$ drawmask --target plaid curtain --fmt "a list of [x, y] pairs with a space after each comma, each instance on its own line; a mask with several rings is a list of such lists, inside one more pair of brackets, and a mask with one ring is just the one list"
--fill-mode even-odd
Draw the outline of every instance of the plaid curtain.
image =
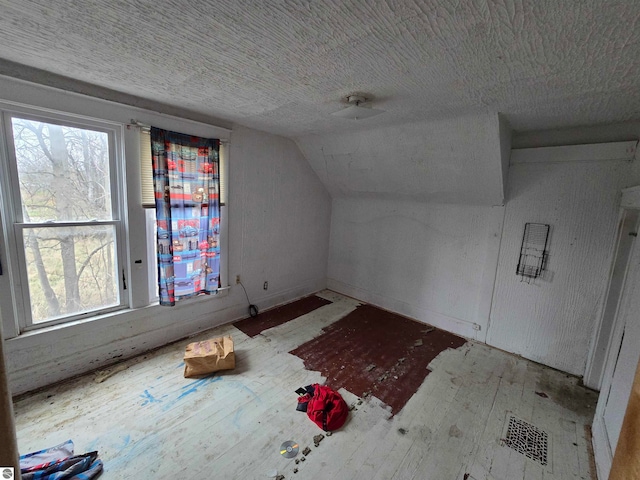
[[151, 140], [156, 207], [159, 295], [160, 305], [175, 305], [176, 301], [202, 294], [215, 294], [220, 286], [220, 248], [219, 161], [219, 140], [201, 138], [151, 127]]

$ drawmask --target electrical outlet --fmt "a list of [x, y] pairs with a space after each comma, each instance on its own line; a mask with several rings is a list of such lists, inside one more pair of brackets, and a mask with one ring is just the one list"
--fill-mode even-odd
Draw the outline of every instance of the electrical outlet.
[[241, 280], [240, 279], [240, 275], [236, 275], [236, 284], [240, 284]]
[[263, 285], [263, 289], [266, 290], [268, 290], [268, 281], [265, 281]]

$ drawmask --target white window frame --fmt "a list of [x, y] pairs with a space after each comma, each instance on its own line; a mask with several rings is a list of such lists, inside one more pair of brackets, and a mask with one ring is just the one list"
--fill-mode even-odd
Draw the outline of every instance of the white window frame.
[[[34, 330], [96, 316], [127, 308], [129, 304], [129, 295], [126, 289], [128, 274], [126, 232], [126, 205], [123, 130], [124, 124], [40, 108], [0, 101], [0, 171], [2, 178], [0, 189], [4, 193], [0, 201], [1, 205], [6, 257], [2, 264], [4, 275], [9, 275], [10, 282], [11, 308], [3, 308], [2, 315], [11, 315], [18, 334]], [[48, 321], [33, 323], [31, 316], [26, 260], [22, 233], [24, 229], [42, 226], [51, 226], [51, 223], [23, 223], [20, 192], [15, 154], [13, 147], [13, 134], [11, 120], [14, 117], [103, 132], [107, 133], [109, 140], [109, 156], [112, 220], [90, 222], [66, 221], [54, 222], [57, 226], [109, 225], [115, 228], [115, 253], [116, 271], [121, 272], [118, 277], [119, 304], [113, 306], [60, 317]], [[6, 292], [0, 299], [6, 299]]]
[[[6, 211], [13, 212], [9, 181], [2, 166], [7, 154], [7, 143], [4, 138], [3, 118], [0, 111], [0, 263], [2, 270], [0, 277], [0, 317], [4, 337], [15, 349], [19, 345], [29, 346], [46, 345], [73, 334], [63, 331], [79, 329], [84, 332], [99, 332], [100, 324], [115, 325], [146, 319], [133, 328], [140, 332], [149, 332], [155, 329], [155, 320], [164, 325], [171, 315], [202, 308], [197, 304], [211, 304], [211, 311], [218, 311], [223, 306], [215, 305], [228, 295], [230, 254], [228, 207], [221, 207], [221, 255], [220, 262], [222, 287], [217, 295], [204, 295], [176, 305], [175, 310], [159, 306], [155, 297], [157, 288], [148, 267], [157, 268], [154, 252], [148, 251], [147, 242], [154, 242], [153, 237], [146, 234], [145, 211], [140, 202], [139, 138], [136, 125], [152, 125], [168, 130], [188, 133], [207, 138], [220, 138], [221, 150], [226, 147], [228, 166], [231, 161], [229, 143], [232, 132], [230, 128], [140, 108], [11, 79], [3, 79], [0, 109], [31, 113], [39, 118], [61, 118], [68, 122], [84, 124], [95, 122], [117, 130], [123, 145], [117, 146], [120, 179], [112, 184], [112, 189], [118, 188], [123, 226], [122, 250], [118, 250], [126, 276], [127, 289], [121, 300], [129, 305], [113, 312], [97, 313], [72, 321], [21, 332], [17, 319], [24, 318], [24, 304], [21, 292], [22, 282], [15, 257], [16, 247], [12, 218], [7, 217]], [[224, 174], [228, 180], [228, 170]]]
[[159, 303], [158, 284], [157, 251], [157, 237], [155, 209], [150, 208], [145, 208], [147, 257], [148, 273], [148, 287], [149, 303]]

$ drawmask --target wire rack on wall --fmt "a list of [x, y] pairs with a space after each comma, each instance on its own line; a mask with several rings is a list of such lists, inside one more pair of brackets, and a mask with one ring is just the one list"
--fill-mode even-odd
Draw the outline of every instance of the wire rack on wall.
[[526, 279], [532, 279], [540, 277], [545, 267], [547, 254], [547, 245], [550, 227], [548, 224], [530, 223], [526, 223], [523, 236], [518, 264], [516, 273]]

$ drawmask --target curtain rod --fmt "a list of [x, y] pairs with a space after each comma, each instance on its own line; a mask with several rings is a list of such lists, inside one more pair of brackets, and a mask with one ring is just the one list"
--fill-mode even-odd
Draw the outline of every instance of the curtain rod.
[[[151, 129], [151, 125], [148, 125], [138, 121], [134, 119], [132, 119], [129, 124], [130, 125], [138, 127], [143, 130], [149, 131]], [[220, 144], [229, 144], [231, 143], [229, 139], [219, 139]]]
[[130, 122], [130, 125], [136, 126], [141, 128], [144, 129], [150, 129], [151, 127], [150, 125], [144, 124], [134, 119], [133, 118]]

